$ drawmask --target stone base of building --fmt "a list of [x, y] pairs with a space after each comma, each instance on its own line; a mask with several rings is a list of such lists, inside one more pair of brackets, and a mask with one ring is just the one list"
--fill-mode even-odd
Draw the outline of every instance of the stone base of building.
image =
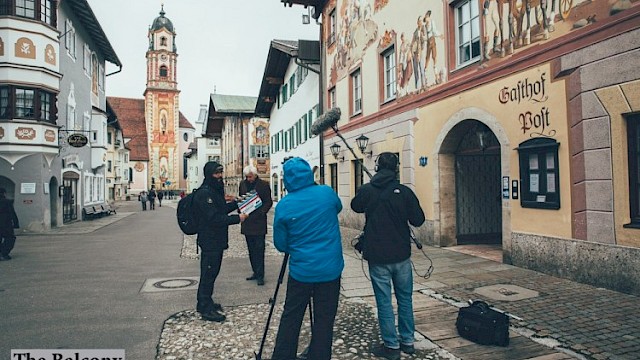
[[512, 250], [511, 257], [513, 265], [596, 286], [635, 295], [640, 295], [640, 249], [628, 247], [570, 239], [557, 238], [531, 234], [512, 232]]

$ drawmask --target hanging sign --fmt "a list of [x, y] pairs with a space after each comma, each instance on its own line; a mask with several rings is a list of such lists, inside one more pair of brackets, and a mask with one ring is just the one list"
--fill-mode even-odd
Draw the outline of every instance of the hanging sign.
[[81, 134], [72, 134], [67, 137], [67, 142], [70, 146], [78, 148], [84, 146], [88, 143], [88, 139], [85, 135]]

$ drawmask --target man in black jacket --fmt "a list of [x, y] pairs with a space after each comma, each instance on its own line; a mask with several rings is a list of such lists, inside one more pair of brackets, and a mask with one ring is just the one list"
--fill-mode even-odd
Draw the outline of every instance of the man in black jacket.
[[214, 161], [206, 163], [204, 167], [204, 180], [202, 185], [196, 192], [194, 196], [194, 210], [198, 217], [199, 228], [197, 235], [197, 242], [201, 249], [201, 266], [200, 281], [197, 294], [197, 310], [205, 320], [221, 322], [227, 318], [219, 312], [223, 309], [221, 305], [214, 302], [212, 298], [215, 280], [220, 270], [224, 250], [228, 248], [228, 226], [242, 222], [247, 218], [247, 214], [233, 215], [228, 214], [233, 211], [238, 209], [235, 201], [226, 202], [229, 198], [224, 195], [223, 172], [223, 166]]
[[0, 188], [0, 261], [10, 260], [12, 258], [9, 254], [14, 247], [15, 241], [14, 228], [19, 228], [19, 222], [13, 206], [12, 202], [6, 198], [6, 188]]
[[[366, 219], [364, 231], [363, 257], [369, 263], [369, 271], [377, 305], [379, 326], [383, 343], [373, 349], [372, 353], [376, 356], [392, 360], [400, 359], [400, 351], [410, 354], [414, 354], [414, 323], [412, 301], [413, 283], [411, 261], [411, 235], [409, 225], [420, 226], [425, 222], [424, 213], [414, 192], [406, 186], [399, 184], [396, 178], [399, 164], [397, 154], [385, 152], [380, 154], [377, 160], [376, 173], [368, 184], [363, 185], [352, 200], [351, 207], [356, 213], [365, 213]], [[398, 331], [396, 331], [395, 318], [391, 300], [391, 291], [393, 285], [398, 306]]]
[[252, 212], [249, 216], [247, 220], [242, 223], [241, 228], [241, 233], [244, 234], [247, 243], [250, 261], [253, 273], [245, 280], [257, 280], [257, 285], [261, 286], [264, 285], [264, 268], [265, 238], [267, 231], [267, 214], [272, 206], [271, 192], [269, 183], [259, 178], [257, 174], [257, 169], [252, 165], [248, 165], [242, 170], [245, 178], [239, 185], [239, 196], [243, 195], [255, 190], [262, 203], [261, 207]]

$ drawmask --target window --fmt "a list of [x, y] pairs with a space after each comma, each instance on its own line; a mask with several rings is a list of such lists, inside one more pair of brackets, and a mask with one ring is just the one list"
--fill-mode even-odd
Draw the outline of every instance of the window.
[[41, 0], [37, 2], [34, 0], [0, 0], [0, 15], [13, 15], [39, 20], [53, 27], [56, 27], [56, 8], [53, 0]]
[[15, 111], [15, 117], [20, 118], [33, 118], [35, 113], [34, 100], [34, 95], [35, 91], [31, 89], [23, 89], [17, 88], [15, 91], [16, 98]]
[[338, 193], [338, 164], [336, 163], [332, 163], [328, 166], [330, 166], [330, 184], [332, 189], [337, 193]]
[[65, 31], [64, 35], [65, 39], [65, 46], [69, 55], [74, 59], [76, 58], [76, 47], [75, 30], [71, 21], [67, 20], [65, 23]]
[[163, 36], [163, 37], [160, 38], [160, 45], [163, 46], [167, 46], [167, 38]]
[[336, 91], [335, 86], [328, 90], [328, 105], [329, 109], [335, 108], [336, 106]]
[[351, 115], [361, 114], [362, 110], [362, 84], [361, 73], [360, 68], [352, 73], [350, 78], [351, 82], [352, 96], [352, 111]]
[[547, 138], [534, 138], [521, 143], [517, 149], [519, 153], [521, 189], [521, 207], [531, 208], [560, 209], [560, 192], [558, 161], [558, 150], [559, 144], [555, 139]]
[[288, 100], [288, 84], [284, 84], [282, 87], [282, 104], [286, 103]]
[[480, 21], [477, 0], [463, 1], [455, 10], [456, 35], [457, 57], [457, 66], [463, 66], [480, 59]]
[[269, 146], [267, 145], [251, 145], [250, 150], [250, 157], [260, 159], [268, 159], [269, 157]]
[[337, 10], [333, 9], [330, 14], [329, 19], [329, 28], [328, 45], [332, 45], [336, 40], [337, 26], [337, 18], [336, 11]]
[[16, 3], [16, 15], [19, 16], [30, 18], [35, 18], [35, 0], [17, 0]]
[[303, 142], [302, 137], [302, 124], [303, 120], [306, 124], [306, 119], [307, 115], [305, 114], [303, 117], [298, 120], [295, 126], [295, 145], [296, 147]]
[[112, 172], [112, 162], [113, 161], [109, 160], [107, 162], [107, 170], [108, 172]]
[[99, 79], [98, 77], [99, 85], [99, 89], [104, 90], [105, 78], [104, 66], [101, 63], [99, 66]]
[[384, 52], [382, 55], [383, 61], [383, 65], [384, 93], [384, 97], [383, 99], [385, 102], [394, 99], [396, 96], [396, 68], [395, 49], [392, 47]]
[[56, 99], [54, 94], [44, 90], [28, 88], [23, 88], [12, 86], [0, 86], [0, 119], [9, 119], [18, 118], [40, 120], [55, 123], [56, 117], [55, 105]]
[[99, 75], [98, 64], [98, 59], [96, 54], [92, 52], [91, 60], [91, 64], [92, 84], [92, 91], [96, 96], [98, 93], [98, 79]]
[[189, 139], [188, 133], [184, 132], [186, 133], [183, 133], [183, 139], [186, 143]]
[[167, 67], [163, 65], [163, 66], [160, 67], [160, 77], [167, 77], [168, 72]]
[[111, 132], [107, 132], [107, 142], [108, 144], [112, 144], [112, 134]]
[[627, 129], [628, 145], [629, 180], [630, 213], [631, 223], [624, 226], [629, 227], [640, 228], [640, 115], [636, 114], [628, 119]]
[[356, 193], [363, 184], [364, 179], [364, 175], [363, 166], [360, 160], [356, 159], [357, 160], [352, 160], [354, 172], [354, 193]]

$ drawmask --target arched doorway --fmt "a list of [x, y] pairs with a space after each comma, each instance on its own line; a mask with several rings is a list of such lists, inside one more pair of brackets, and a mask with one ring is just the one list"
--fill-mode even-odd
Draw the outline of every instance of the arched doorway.
[[454, 152], [455, 158], [455, 165], [454, 178], [455, 182], [456, 230], [456, 241], [457, 245], [472, 244], [502, 244], [502, 204], [500, 143], [491, 130], [481, 122], [474, 120], [465, 120], [457, 125], [454, 129], [459, 135], [459, 141]]
[[63, 222], [69, 222], [78, 219], [78, 182], [80, 178], [79, 173], [72, 171], [67, 171], [63, 173]]
[[11, 200], [15, 199], [15, 185], [13, 181], [6, 177], [2, 176], [0, 176], [0, 188], [4, 188], [6, 191], [6, 195], [7, 199], [11, 199]]
[[55, 177], [51, 177], [49, 181], [49, 186], [50, 208], [50, 217], [51, 227], [57, 227], [58, 225], [58, 181]]
[[[502, 178], [510, 174], [510, 156], [512, 149], [505, 130], [495, 116], [482, 109], [470, 107], [453, 114], [441, 128], [434, 145], [435, 158], [433, 162], [435, 179], [434, 196], [437, 205], [434, 221], [434, 243], [440, 246], [452, 246], [458, 244], [458, 234], [463, 241], [477, 239], [485, 240], [487, 238], [497, 241], [497, 235], [487, 235], [494, 231], [477, 231], [472, 225], [482, 221], [482, 217], [470, 218], [471, 214], [477, 213], [481, 209], [480, 215], [492, 214], [492, 224], [500, 223], [502, 257], [504, 262], [509, 263], [511, 250], [511, 214], [507, 199], [498, 200], [498, 192], [501, 188]], [[491, 209], [483, 208], [481, 191], [487, 191], [486, 199], [491, 205]], [[482, 184], [473, 180], [481, 173], [490, 180], [482, 180]], [[467, 227], [459, 230], [458, 225], [459, 219]], [[490, 165], [473, 167], [476, 162]], [[465, 202], [464, 196], [473, 197]], [[465, 236], [474, 234], [486, 236]], [[480, 158], [474, 162], [473, 156]], [[468, 220], [468, 226], [463, 222]]]

